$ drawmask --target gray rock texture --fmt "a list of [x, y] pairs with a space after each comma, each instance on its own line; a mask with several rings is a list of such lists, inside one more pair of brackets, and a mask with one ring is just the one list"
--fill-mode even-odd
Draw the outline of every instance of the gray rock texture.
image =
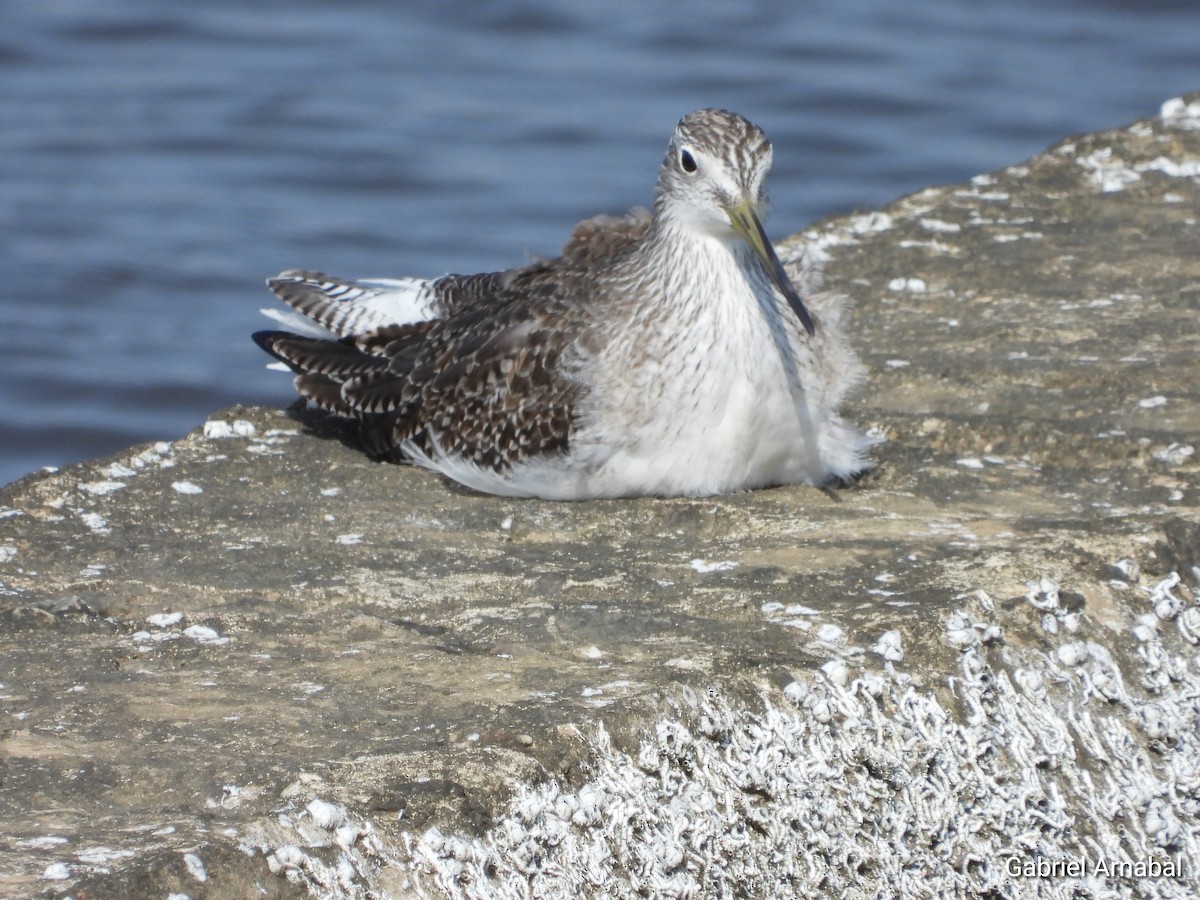
[[825, 285], [856, 299], [856, 342], [872, 373], [849, 415], [881, 434], [876, 471], [846, 489], [789, 487], [711, 499], [552, 503], [477, 496], [418, 469], [370, 463], [333, 422], [311, 413], [233, 408], [182, 439], [23, 479], [0, 491], [0, 896], [490, 896], [1193, 896], [1200, 872], [1200, 219], [1200, 94], [1126, 128], [1071, 138], [1019, 166], [904, 198], [883, 210], [824, 221], [780, 246], [785, 259], [827, 255]]

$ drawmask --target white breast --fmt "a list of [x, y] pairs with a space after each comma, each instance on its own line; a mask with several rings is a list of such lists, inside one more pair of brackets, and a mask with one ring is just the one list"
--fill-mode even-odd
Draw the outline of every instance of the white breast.
[[675, 324], [679, 331], [662, 342], [647, 340], [641, 346], [654, 348], [655, 364], [638, 366], [633, 359], [618, 363], [590, 427], [580, 434], [580, 443], [590, 439], [615, 448], [593, 476], [596, 490], [616, 494], [712, 494], [789, 481], [808, 480], [815, 473], [816, 443], [795, 359], [796, 328], [789, 334], [780, 321], [769, 321], [775, 302], [764, 284], [755, 285], [766, 296], [767, 315], [754, 289], [736, 268], [711, 265], [702, 279], [705, 296], [684, 299]]

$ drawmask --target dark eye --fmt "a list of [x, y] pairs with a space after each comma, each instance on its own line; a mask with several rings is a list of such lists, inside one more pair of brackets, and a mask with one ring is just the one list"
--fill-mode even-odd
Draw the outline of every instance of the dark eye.
[[680, 165], [685, 172], [690, 174], [697, 172], [697, 165], [692, 155], [688, 150], [685, 149], [680, 152]]

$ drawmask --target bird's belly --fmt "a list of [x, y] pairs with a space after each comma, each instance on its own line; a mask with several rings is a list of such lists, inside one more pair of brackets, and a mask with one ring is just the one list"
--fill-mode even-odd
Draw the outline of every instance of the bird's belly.
[[[633, 417], [634, 428], [605, 436], [611, 453], [593, 477], [595, 486], [607, 494], [707, 495], [783, 483], [814, 481], [822, 479], [804, 391], [795, 390], [772, 343], [757, 347], [754, 355], [724, 355], [725, 363], [698, 367], [695, 380], [677, 380], [668, 388], [650, 396], [643, 416]], [[742, 365], [749, 358], [755, 362], [753, 368]]]

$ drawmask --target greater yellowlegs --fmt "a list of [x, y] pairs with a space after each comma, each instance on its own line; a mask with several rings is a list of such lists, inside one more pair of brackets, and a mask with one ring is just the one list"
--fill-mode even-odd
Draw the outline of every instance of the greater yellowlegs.
[[293, 311], [265, 313], [300, 327], [254, 334], [257, 344], [295, 371], [298, 393], [324, 409], [361, 421], [366, 450], [381, 458], [419, 463], [483, 493], [563, 499], [657, 495], [708, 495], [787, 483], [822, 484], [866, 469], [869, 439], [839, 416], [839, 405], [864, 372], [847, 339], [843, 297], [815, 292], [801, 299], [763, 230], [764, 182], [772, 161], [772, 147], [759, 127], [731, 112], [704, 108], [679, 121], [659, 171], [654, 210], [580, 222], [557, 258], [498, 273], [421, 279], [347, 281], [308, 271], [285, 271], [267, 284]]

